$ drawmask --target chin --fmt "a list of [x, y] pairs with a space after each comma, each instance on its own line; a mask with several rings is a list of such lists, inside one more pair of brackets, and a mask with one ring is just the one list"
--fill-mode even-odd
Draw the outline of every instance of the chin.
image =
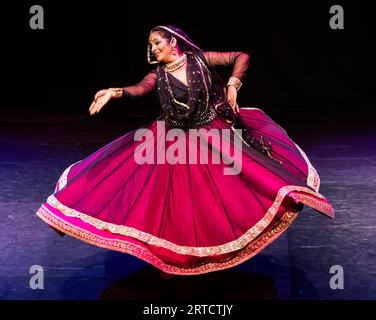
[[156, 60], [158, 63], [162, 62], [162, 56], [160, 53], [158, 56], [154, 56]]

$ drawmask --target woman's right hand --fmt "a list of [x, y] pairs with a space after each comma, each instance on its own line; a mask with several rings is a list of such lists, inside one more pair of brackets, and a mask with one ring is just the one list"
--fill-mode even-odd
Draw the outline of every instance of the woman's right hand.
[[98, 91], [95, 96], [94, 100], [91, 105], [89, 109], [90, 116], [91, 115], [92, 115], [99, 112], [113, 97], [113, 90], [111, 89], [104, 89], [99, 91]]

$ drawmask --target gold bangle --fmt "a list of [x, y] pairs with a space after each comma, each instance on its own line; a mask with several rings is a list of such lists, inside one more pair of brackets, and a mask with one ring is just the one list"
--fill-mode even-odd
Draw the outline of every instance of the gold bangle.
[[228, 81], [227, 86], [233, 86], [237, 89], [235, 90], [239, 90], [242, 85], [242, 83], [238, 78], [234, 77], [230, 77]]
[[110, 89], [112, 92], [112, 97], [116, 99], [118, 99], [122, 97], [123, 95], [123, 89], [121, 88], [110, 88]]

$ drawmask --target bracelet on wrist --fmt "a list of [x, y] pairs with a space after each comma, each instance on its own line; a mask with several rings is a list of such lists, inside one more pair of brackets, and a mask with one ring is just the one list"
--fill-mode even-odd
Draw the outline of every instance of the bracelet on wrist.
[[227, 86], [234, 86], [236, 89], [238, 91], [242, 85], [242, 83], [238, 78], [234, 77], [230, 77], [228, 81]]
[[112, 97], [116, 99], [117, 99], [121, 98], [124, 94], [123, 88], [110, 88], [110, 89], [112, 92]]

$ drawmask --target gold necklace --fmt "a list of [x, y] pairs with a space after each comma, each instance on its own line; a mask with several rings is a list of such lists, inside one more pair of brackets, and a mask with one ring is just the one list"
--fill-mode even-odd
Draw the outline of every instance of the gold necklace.
[[186, 63], [187, 57], [185, 53], [184, 52], [181, 58], [180, 58], [176, 61], [171, 63], [165, 64], [164, 69], [169, 72], [172, 72], [180, 68]]

